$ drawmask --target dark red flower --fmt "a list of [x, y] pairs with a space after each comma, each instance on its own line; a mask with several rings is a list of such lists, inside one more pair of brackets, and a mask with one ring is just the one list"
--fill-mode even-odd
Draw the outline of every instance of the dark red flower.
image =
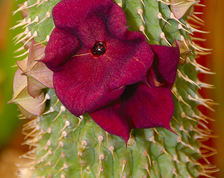
[[53, 12], [54, 21], [56, 26], [52, 33], [45, 52], [45, 57], [42, 61], [54, 72], [53, 76], [54, 88], [58, 97], [70, 112], [77, 116], [87, 113], [105, 130], [111, 133], [123, 137], [127, 143], [129, 137], [129, 133], [132, 128], [146, 128], [158, 126], [170, 129], [169, 122], [173, 114], [174, 106], [171, 94], [170, 88], [174, 83], [179, 56], [179, 49], [156, 45], [150, 46], [147, 42], [143, 34], [139, 32], [131, 32], [127, 30], [125, 14], [122, 9], [111, 0], [63, 0], [54, 7]]

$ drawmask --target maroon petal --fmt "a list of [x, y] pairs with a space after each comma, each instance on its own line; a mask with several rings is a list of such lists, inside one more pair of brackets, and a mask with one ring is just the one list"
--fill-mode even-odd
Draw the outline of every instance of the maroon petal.
[[169, 130], [171, 130], [169, 124], [173, 114], [174, 110], [174, 103], [173, 101], [171, 92], [169, 88], [157, 87], [149, 87], [148, 85], [141, 83], [142, 84], [137, 84], [127, 87], [127, 88], [124, 92], [123, 98], [124, 112], [125, 112], [127, 117], [130, 117], [133, 123], [135, 128], [146, 128], [159, 127], [163, 127]]
[[95, 111], [95, 110], [108, 104], [112, 101], [116, 100], [122, 93], [124, 89], [122, 86], [115, 89], [113, 91], [108, 89], [107, 82], [109, 81], [105, 81], [106, 74], [108, 66], [104, 60], [103, 63], [100, 59], [96, 58], [96, 59], [92, 57], [92, 54], [72, 58], [64, 67], [64, 70], [59, 71], [54, 73], [53, 78], [54, 85], [55, 91], [58, 97], [61, 101], [68, 109], [72, 113], [77, 116], [81, 115], [87, 112]]
[[45, 52], [45, 57], [41, 61], [45, 63], [45, 64], [50, 70], [55, 71], [61, 70], [62, 67], [61, 66], [66, 63], [67, 60], [75, 53], [76, 53], [80, 46], [80, 43], [76, 36], [70, 34], [63, 30], [61, 30], [57, 28], [55, 28], [51, 34], [50, 39], [47, 45]]
[[125, 14], [123, 10], [119, 6], [115, 4], [111, 9], [110, 12], [107, 16], [107, 26], [110, 33], [111, 34], [115, 36], [116, 36], [116, 38], [122, 39], [126, 38], [126, 36], [128, 32], [128, 27], [126, 25], [127, 22]]
[[103, 129], [108, 132], [115, 135], [122, 137], [125, 140], [126, 144], [129, 138], [130, 132], [133, 127], [132, 122], [127, 120], [123, 113], [122, 112], [121, 103], [119, 102], [115, 103], [114, 103], [104, 108], [99, 110], [92, 113], [90, 113], [90, 115], [95, 122]]
[[[151, 47], [154, 53], [155, 57], [153, 64], [153, 67], [154, 73], [151, 73], [151, 76], [154, 76], [152, 77], [158, 80], [158, 82], [165, 84], [163, 85], [171, 88], [175, 81], [178, 63], [179, 61], [180, 54], [178, 45], [175, 46], [177, 47], [172, 47], [156, 45], [151, 45]], [[151, 80], [151, 78], [148, 79]]]
[[140, 37], [130, 41], [123, 41], [108, 38], [107, 50], [105, 54], [98, 57], [94, 57], [89, 49], [85, 49], [82, 47], [77, 54], [72, 57], [64, 66], [62, 70], [54, 73], [54, 87], [57, 95], [63, 104], [68, 108], [70, 112], [77, 116], [88, 112], [92, 112], [104, 106], [117, 99], [122, 93], [124, 89], [124, 86], [135, 83], [139, 81], [143, 81], [152, 63], [153, 58], [153, 54], [150, 47], [146, 41]]
[[103, 13], [109, 10], [115, 3], [111, 0], [90, 0], [86, 1], [80, 0], [64, 0], [60, 2], [54, 7], [52, 12], [55, 25], [55, 26], [63, 29], [72, 30], [77, 33], [79, 29], [85, 21], [85, 19], [89, 19], [86, 17], [94, 11], [97, 12], [97, 11]]

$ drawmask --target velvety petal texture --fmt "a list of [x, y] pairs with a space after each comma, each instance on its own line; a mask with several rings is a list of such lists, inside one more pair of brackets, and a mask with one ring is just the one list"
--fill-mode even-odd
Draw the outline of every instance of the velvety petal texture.
[[131, 129], [135, 128], [164, 127], [170, 130], [169, 123], [173, 113], [174, 106], [170, 89], [175, 80], [176, 71], [179, 58], [179, 48], [154, 45], [150, 46], [141, 32], [130, 32], [127, 27], [125, 14], [121, 8], [111, 0], [63, 0], [53, 8], [53, 17], [55, 26], [45, 50], [45, 57], [41, 60], [49, 69], [53, 71], [53, 83], [56, 94], [60, 100], [70, 112], [77, 116], [87, 113], [89, 113], [95, 122], [99, 124], [106, 131], [124, 138], [127, 143]]

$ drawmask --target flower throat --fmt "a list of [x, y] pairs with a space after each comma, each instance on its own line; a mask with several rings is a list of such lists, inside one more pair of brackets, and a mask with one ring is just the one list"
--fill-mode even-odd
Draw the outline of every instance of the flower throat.
[[100, 42], [96, 42], [94, 46], [91, 50], [92, 53], [94, 57], [99, 57], [99, 56], [104, 54], [106, 51], [106, 46], [104, 42], [98, 41]]

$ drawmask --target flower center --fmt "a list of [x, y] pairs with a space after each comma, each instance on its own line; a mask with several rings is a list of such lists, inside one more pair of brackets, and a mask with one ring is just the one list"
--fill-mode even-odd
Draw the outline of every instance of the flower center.
[[91, 50], [91, 51], [93, 55], [93, 56], [98, 57], [101, 55], [103, 55], [106, 51], [106, 46], [104, 42], [99, 42], [101, 41], [97, 42], [96, 42], [94, 46]]

